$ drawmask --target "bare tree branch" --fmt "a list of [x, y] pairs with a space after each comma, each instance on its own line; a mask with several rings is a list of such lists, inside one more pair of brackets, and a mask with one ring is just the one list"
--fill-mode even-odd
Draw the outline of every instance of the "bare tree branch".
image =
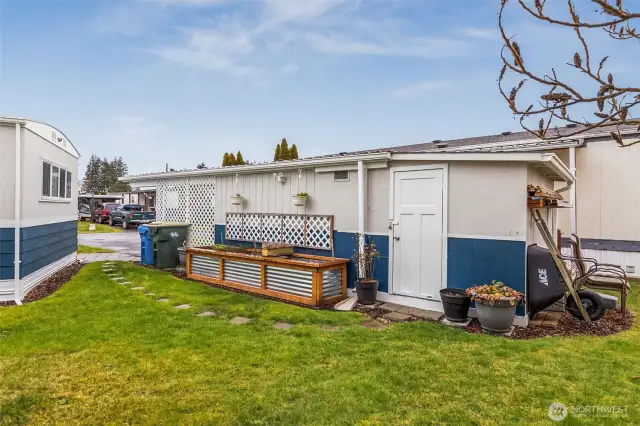
[[[500, 56], [503, 64], [498, 80], [499, 91], [520, 123], [523, 129], [542, 139], [556, 139], [559, 135], [558, 127], [551, 124], [557, 121], [579, 125], [572, 130], [563, 132], [562, 136], [569, 137], [599, 128], [610, 132], [612, 138], [621, 146], [628, 146], [640, 143], [640, 140], [625, 140], [622, 135], [622, 130], [628, 130], [632, 126], [637, 126], [636, 132], [640, 132], [640, 119], [634, 117], [632, 113], [634, 108], [640, 105], [640, 87], [632, 87], [620, 86], [612, 73], [604, 74], [608, 56], [602, 57], [594, 68], [590, 49], [582, 31], [601, 30], [615, 40], [640, 40], [640, 36], [634, 24], [636, 19], [640, 19], [640, 13], [628, 11], [624, 6], [624, 0], [616, 0], [614, 5], [607, 0], [590, 0], [604, 20], [597, 22], [588, 22], [581, 19], [575, 6], [573, 0], [567, 0], [567, 4], [570, 20], [558, 19], [545, 14], [546, 0], [535, 0], [532, 8], [522, 0], [515, 0], [516, 5], [537, 19], [553, 25], [572, 28], [581, 47], [566, 65], [577, 70], [589, 80], [597, 89], [595, 94], [587, 94], [584, 90], [578, 90], [564, 78], [559, 77], [554, 67], [549, 74], [540, 75], [531, 70], [525, 63], [524, 53], [515, 38], [507, 34], [504, 25], [504, 12], [510, 0], [502, 0], [498, 18], [499, 29], [504, 43]], [[528, 102], [526, 107], [519, 106], [518, 95], [523, 87], [530, 82], [545, 91], [537, 101], [539, 107], [534, 108], [533, 103]], [[572, 114], [577, 109], [583, 111], [585, 107], [591, 108], [596, 119], [573, 119]], [[505, 77], [509, 75], [520, 76], [519, 82], [508, 91], [504, 87]], [[536, 129], [526, 123], [537, 122]]]

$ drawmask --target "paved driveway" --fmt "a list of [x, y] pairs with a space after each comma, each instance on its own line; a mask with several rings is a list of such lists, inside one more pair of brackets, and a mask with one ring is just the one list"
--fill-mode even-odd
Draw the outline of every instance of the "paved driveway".
[[131, 229], [118, 233], [107, 233], [85, 234], [78, 234], [78, 244], [110, 249], [117, 252], [140, 258], [140, 238], [137, 229]]

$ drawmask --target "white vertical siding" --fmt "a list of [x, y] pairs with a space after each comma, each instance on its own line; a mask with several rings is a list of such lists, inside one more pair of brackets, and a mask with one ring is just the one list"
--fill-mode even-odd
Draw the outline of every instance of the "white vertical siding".
[[[30, 131], [22, 128], [22, 220], [47, 218], [51, 219], [74, 216], [77, 212], [77, 202], [78, 160], [70, 154]], [[47, 160], [72, 172], [72, 179], [71, 183], [72, 195], [68, 201], [56, 202], [47, 202], [41, 201], [43, 175], [42, 163]]]
[[526, 195], [527, 173], [526, 165], [522, 163], [492, 162], [450, 162], [449, 167], [449, 180], [448, 197], [449, 201], [448, 218], [449, 234], [470, 236], [511, 238], [524, 240], [526, 236], [525, 224], [526, 212]]
[[13, 220], [14, 216], [14, 192], [15, 158], [15, 133], [16, 135], [15, 125], [6, 126], [0, 124], [0, 216], [0, 220]]
[[[584, 147], [576, 148], [576, 186], [577, 230], [582, 238], [625, 240], [640, 241], [640, 222], [637, 218], [640, 207], [640, 190], [638, 186], [640, 179], [640, 144], [625, 148], [621, 148], [613, 141], [589, 142]], [[569, 210], [560, 212], [560, 228], [566, 236], [570, 234]], [[568, 165], [568, 150], [554, 152]]]
[[[348, 182], [333, 182], [333, 173], [317, 173], [312, 169], [304, 169], [300, 174], [298, 171], [282, 172], [287, 181], [283, 184], [277, 182], [273, 173], [239, 174], [237, 180], [235, 175], [221, 176], [216, 177], [216, 223], [225, 223], [226, 212], [306, 214], [333, 214], [335, 218], [334, 226], [336, 230], [349, 231], [355, 231], [357, 227], [357, 172], [350, 171], [351, 177]], [[300, 192], [307, 192], [309, 196], [306, 207], [298, 207], [293, 205], [292, 196]], [[238, 192], [245, 198], [242, 206], [235, 206], [231, 204], [230, 196]]]

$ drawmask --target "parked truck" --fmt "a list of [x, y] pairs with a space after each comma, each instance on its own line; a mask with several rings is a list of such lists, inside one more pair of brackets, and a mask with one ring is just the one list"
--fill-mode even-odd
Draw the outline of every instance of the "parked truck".
[[125, 229], [142, 224], [146, 224], [154, 222], [156, 218], [155, 212], [146, 211], [144, 206], [136, 204], [124, 204], [109, 212], [109, 225], [113, 226], [119, 224]]

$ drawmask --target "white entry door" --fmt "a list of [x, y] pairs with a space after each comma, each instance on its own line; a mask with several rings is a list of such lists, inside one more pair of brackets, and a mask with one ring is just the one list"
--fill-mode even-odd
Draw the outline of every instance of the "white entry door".
[[443, 287], [443, 184], [444, 169], [400, 171], [394, 171], [393, 252], [393, 275], [392, 290], [395, 294], [433, 300], [440, 300], [439, 290]]

